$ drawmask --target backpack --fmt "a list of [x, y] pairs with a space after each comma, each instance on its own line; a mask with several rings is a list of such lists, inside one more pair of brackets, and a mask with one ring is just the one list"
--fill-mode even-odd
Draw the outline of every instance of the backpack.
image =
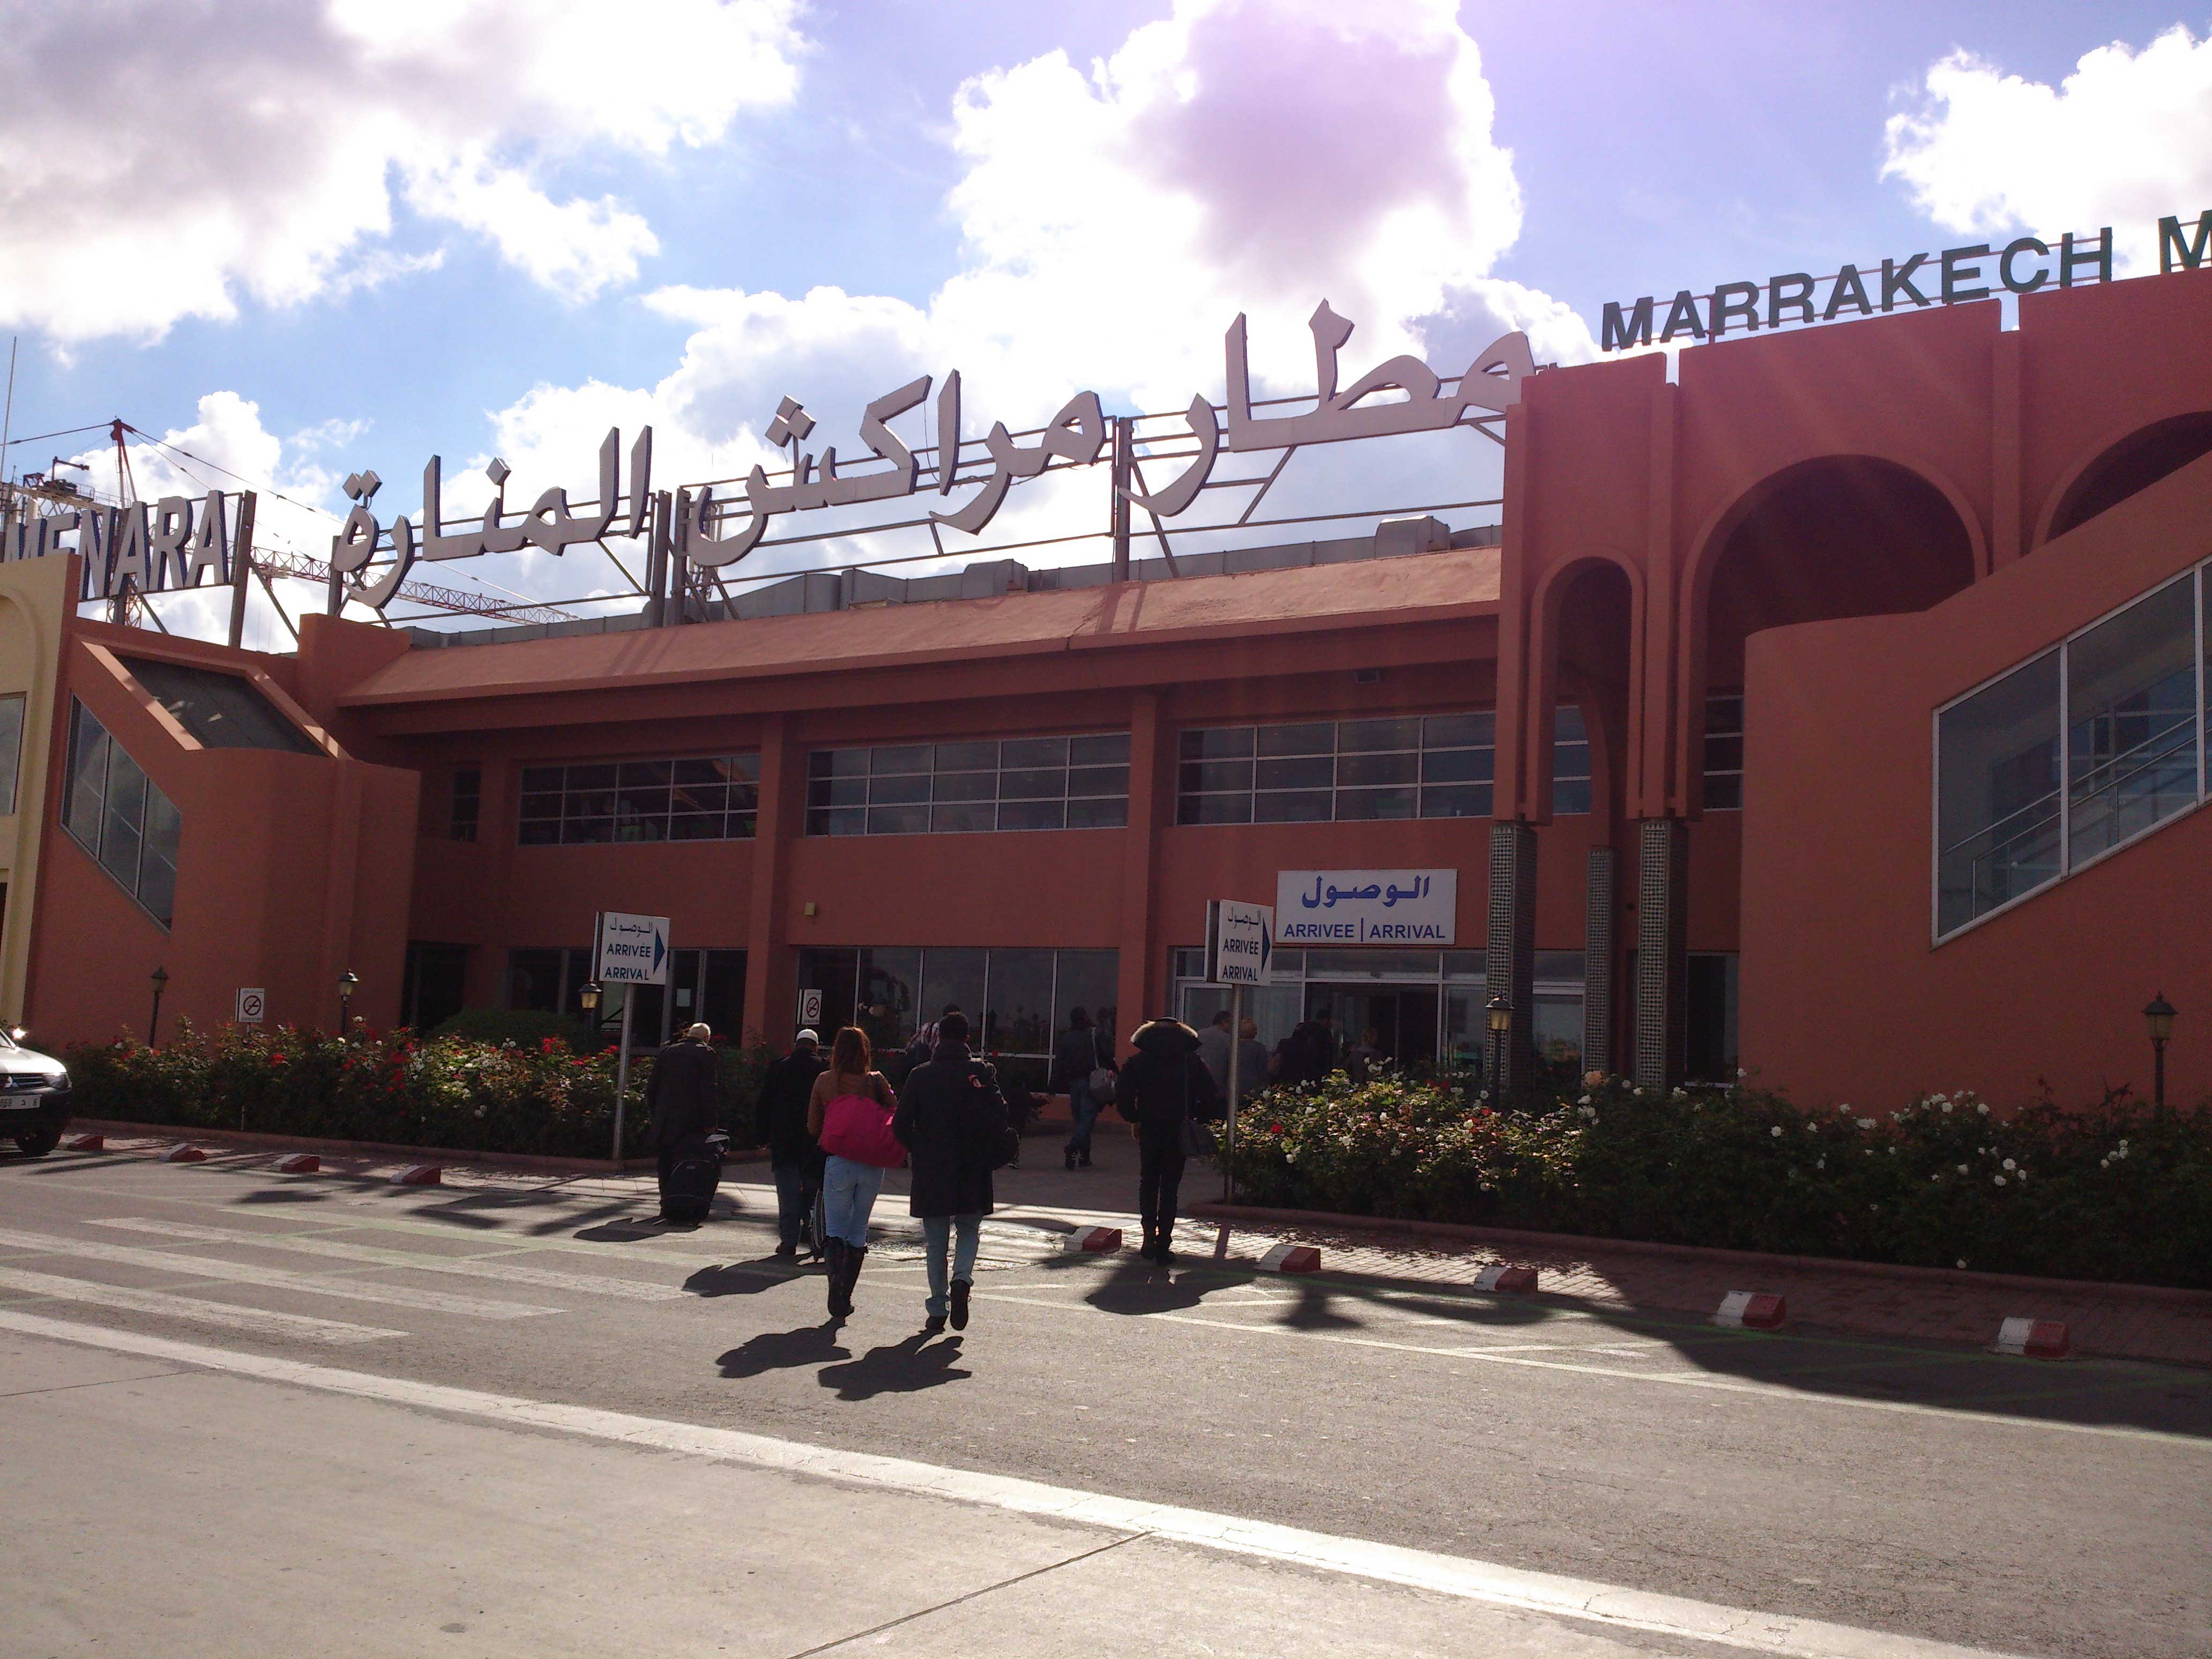
[[1018, 1155], [1020, 1142], [1019, 1132], [1012, 1126], [994, 1067], [969, 1060], [964, 1085], [957, 1085], [963, 1109], [961, 1122], [963, 1158], [992, 1171], [1008, 1166]]

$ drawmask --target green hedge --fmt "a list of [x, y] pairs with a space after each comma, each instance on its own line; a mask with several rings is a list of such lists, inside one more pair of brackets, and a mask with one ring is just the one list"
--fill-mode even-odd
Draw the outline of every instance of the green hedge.
[[[546, 1035], [534, 1043], [478, 1042], [449, 1035], [424, 1040], [404, 1030], [380, 1035], [362, 1030], [345, 1038], [291, 1028], [223, 1027], [206, 1033], [180, 1020], [175, 1038], [154, 1048], [130, 1041], [71, 1048], [64, 1057], [76, 1087], [75, 1110], [83, 1117], [464, 1150], [605, 1158], [611, 1151], [617, 1060], [612, 1049], [578, 1054], [560, 1036]], [[723, 1124], [738, 1146], [750, 1145], [764, 1051], [720, 1049]], [[624, 1124], [624, 1157], [645, 1156], [643, 1090], [653, 1064], [651, 1054], [633, 1054]]]
[[2085, 1109], [2065, 1110], [2047, 1101], [2004, 1117], [1970, 1094], [1923, 1096], [1888, 1114], [1804, 1110], [1775, 1092], [1738, 1087], [1642, 1092], [1620, 1079], [1592, 1079], [1580, 1094], [1497, 1110], [1452, 1084], [1387, 1078], [1357, 1087], [1340, 1074], [1322, 1085], [1268, 1091], [1240, 1113], [1236, 1163], [1240, 1196], [1256, 1204], [1755, 1250], [2074, 1278], [2212, 1288], [2212, 1105], [2160, 1109], [2118, 1092]]

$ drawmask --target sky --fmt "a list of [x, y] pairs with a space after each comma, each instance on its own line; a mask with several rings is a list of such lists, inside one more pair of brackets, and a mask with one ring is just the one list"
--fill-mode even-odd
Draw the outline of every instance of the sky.
[[[494, 455], [511, 467], [510, 503], [556, 483], [588, 497], [606, 428], [653, 424], [659, 483], [730, 477], [773, 456], [763, 435], [782, 397], [798, 397], [849, 457], [865, 404], [919, 375], [962, 371], [968, 433], [1040, 423], [1081, 390], [1114, 413], [1181, 410], [1194, 394], [1224, 398], [1222, 331], [1247, 313], [1255, 395], [1313, 391], [1310, 315], [1322, 297], [1357, 325], [1348, 373], [1406, 351], [1453, 375], [1498, 333], [1524, 330], [1540, 363], [1589, 360], [1604, 303], [2022, 234], [2116, 228], [2122, 273], [2154, 268], [2149, 228], [2212, 206], [2212, 7], [2144, 3], [1886, 3], [1473, 0], [1182, 0], [1058, 7], [990, 0], [1, 0], [0, 329], [20, 342], [9, 429], [17, 438], [121, 418], [175, 447], [133, 452], [140, 494], [249, 479], [262, 489], [264, 542], [325, 554], [349, 472], [380, 473], [380, 515], [416, 512], [423, 459], [445, 457], [447, 514], [481, 507]], [[1456, 501], [1496, 495], [1496, 448], [1458, 432], [1303, 452], [1268, 511]], [[609, 591], [610, 572], [581, 555], [514, 554], [434, 567], [437, 580], [547, 597]], [[1022, 494], [974, 547], [1103, 519], [1103, 487], [1066, 477]], [[97, 433], [11, 446], [11, 476], [76, 455], [115, 485]], [[837, 545], [756, 553], [745, 570], [836, 560]], [[1103, 557], [1095, 541], [1030, 562]], [[1495, 520], [1495, 507], [1441, 514], [1455, 526]], [[923, 442], [933, 403], [899, 428]]]

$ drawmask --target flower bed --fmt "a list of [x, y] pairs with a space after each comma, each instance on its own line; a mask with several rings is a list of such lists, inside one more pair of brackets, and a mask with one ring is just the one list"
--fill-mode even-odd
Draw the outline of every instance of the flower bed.
[[[290, 1028], [224, 1027], [205, 1033], [180, 1020], [176, 1037], [155, 1048], [127, 1041], [71, 1048], [64, 1057], [75, 1086], [75, 1109], [81, 1115], [186, 1127], [221, 1128], [472, 1151], [605, 1158], [611, 1150], [617, 1062], [612, 1049], [579, 1055], [557, 1036], [529, 1045], [357, 1030], [347, 1038]], [[738, 1145], [750, 1143], [763, 1055], [726, 1048], [722, 1052], [723, 1120]], [[644, 1085], [653, 1066], [649, 1053], [632, 1055], [623, 1156], [645, 1154]]]
[[2083, 1111], [2043, 1103], [2004, 1117], [1970, 1094], [1923, 1096], [1893, 1112], [1808, 1111], [1770, 1091], [1737, 1087], [1641, 1093], [1620, 1079], [1593, 1079], [1580, 1095], [1498, 1110], [1454, 1085], [1385, 1078], [1356, 1087], [1340, 1074], [1317, 1086], [1267, 1091], [1239, 1114], [1237, 1189], [1250, 1203], [1724, 1248], [2073, 1278], [2212, 1288], [2212, 1107], [2158, 1109], [2118, 1093]]

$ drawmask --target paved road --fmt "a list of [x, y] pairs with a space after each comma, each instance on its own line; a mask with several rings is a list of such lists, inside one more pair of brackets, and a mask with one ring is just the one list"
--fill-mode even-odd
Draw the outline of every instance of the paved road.
[[728, 1188], [727, 1214], [692, 1233], [636, 1225], [634, 1200], [591, 1184], [409, 1190], [334, 1176], [277, 1177], [255, 1158], [166, 1167], [135, 1156], [0, 1163], [0, 1452], [11, 1510], [54, 1518], [0, 1573], [12, 1610], [0, 1653], [246, 1651], [314, 1607], [323, 1652], [471, 1652], [714, 1651], [1089, 1652], [1933, 1653], [1939, 1643], [2019, 1655], [2212, 1654], [2212, 1376], [2100, 1360], [2049, 1366], [1946, 1348], [1800, 1333], [1772, 1337], [1373, 1280], [1282, 1281], [1201, 1259], [1210, 1233], [1188, 1229], [1176, 1270], [1066, 1255], [1038, 1218], [988, 1226], [975, 1322], [963, 1337], [922, 1338], [919, 1255], [893, 1203], [850, 1322], [825, 1322], [819, 1280], [769, 1263], [759, 1188]]

